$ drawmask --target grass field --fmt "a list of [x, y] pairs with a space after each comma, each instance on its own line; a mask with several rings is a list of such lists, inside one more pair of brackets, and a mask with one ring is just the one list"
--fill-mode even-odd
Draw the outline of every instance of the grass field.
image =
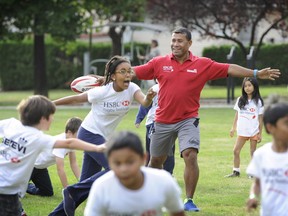
[[[33, 94], [32, 90], [28, 91], [11, 91], [7, 92], [3, 91], [0, 91], [0, 106], [10, 106], [17, 105], [21, 99]], [[204, 99], [225, 99], [227, 96], [227, 92], [226, 87], [222, 87], [214, 86], [213, 87], [206, 85], [201, 94], [201, 98]], [[260, 91], [263, 98], [265, 98], [272, 93], [275, 94], [283, 95], [284, 96], [288, 96], [288, 86], [260, 86]], [[49, 93], [49, 98], [53, 100], [53, 99], [60, 98], [60, 97], [73, 94], [73, 92], [72, 91], [68, 89], [64, 90], [60, 89], [62, 90], [50, 90]], [[241, 95], [241, 87], [236, 85], [235, 90], [235, 98], [236, 98]]]
[[[257, 211], [249, 214], [245, 210], [245, 204], [252, 181], [246, 177], [245, 170], [249, 162], [249, 144], [245, 145], [241, 153], [241, 166], [242, 174], [240, 178], [229, 179], [222, 177], [232, 171], [232, 162], [233, 158], [232, 151], [235, 139], [229, 137], [229, 131], [233, 122], [234, 111], [230, 108], [202, 108], [200, 112], [201, 147], [199, 155], [200, 176], [196, 192], [194, 199], [201, 211], [197, 213], [188, 213], [185, 215], [214, 216], [231, 216], [258, 215]], [[62, 199], [61, 192], [61, 184], [57, 174], [55, 166], [51, 166], [49, 170], [54, 188], [55, 195], [49, 198], [32, 196], [28, 194], [22, 199], [23, 205], [29, 216], [41, 216], [48, 215], [58, 204]], [[66, 120], [73, 116], [78, 116], [84, 118], [89, 110], [88, 108], [66, 109], [58, 107], [54, 120], [48, 133], [54, 135], [63, 132], [63, 128]], [[140, 135], [144, 142], [145, 129], [144, 124], [137, 130], [134, 126], [134, 121], [137, 109], [133, 108], [124, 119], [116, 130], [128, 130], [133, 131]], [[176, 165], [174, 175], [183, 191], [183, 159], [180, 158], [177, 150], [176, 153]], [[15, 109], [8, 109], [2, 108], [0, 114], [0, 119], [11, 117], [17, 117], [17, 113]], [[69, 177], [70, 183], [75, 183], [76, 181], [69, 169], [68, 160], [66, 164]], [[76, 216], [82, 216], [85, 205], [85, 202], [77, 209]], [[263, 131], [264, 136], [262, 142], [259, 146], [271, 140], [271, 138]], [[82, 152], [78, 150], [77, 154], [79, 165], [81, 164]], [[121, 200], [121, 195], [115, 194], [112, 196], [118, 196]]]
[[[245, 202], [248, 196], [248, 192], [252, 181], [246, 177], [245, 170], [249, 162], [249, 147], [246, 143], [241, 153], [241, 166], [242, 174], [240, 178], [232, 179], [223, 178], [224, 175], [229, 174], [232, 170], [232, 164], [233, 156], [232, 152], [235, 138], [229, 138], [229, 133], [235, 113], [232, 108], [200, 108], [200, 115], [201, 145], [199, 156], [200, 177], [194, 199], [201, 211], [197, 213], [188, 213], [185, 215], [214, 216], [231, 216], [258, 215], [258, 211], [248, 214], [245, 210]], [[50, 175], [53, 183], [55, 195], [49, 198], [32, 196], [28, 194], [22, 200], [23, 205], [29, 216], [41, 216], [48, 215], [58, 204], [62, 200], [61, 191], [61, 184], [56, 171], [56, 166], [49, 167]], [[12, 92], [0, 92], [0, 119], [18, 116], [15, 107], [21, 99], [33, 94], [33, 91], [16, 91]], [[68, 109], [58, 107], [50, 129], [47, 133], [55, 135], [63, 132], [65, 123], [67, 119], [73, 116], [77, 116], [83, 119], [89, 111], [89, 107], [76, 107]], [[124, 119], [116, 130], [128, 130], [133, 131], [140, 135], [144, 143], [145, 129], [144, 123], [138, 130], [134, 126], [134, 122], [137, 111], [137, 108], [133, 108]], [[227, 93], [226, 88], [220, 87], [205, 87], [200, 98], [216, 98], [225, 99]], [[259, 87], [263, 98], [266, 98], [270, 93], [288, 96], [288, 91], [287, 86], [271, 87]], [[179, 156], [179, 152], [176, 150], [176, 166], [174, 171], [174, 175], [183, 191], [183, 160]], [[53, 90], [49, 92], [49, 98], [53, 100], [60, 97], [73, 94], [70, 90]], [[71, 171], [67, 160], [66, 166], [69, 178], [71, 184], [77, 182]], [[77, 209], [76, 216], [82, 216], [84, 210], [85, 202]], [[271, 140], [271, 139], [264, 131], [263, 141], [259, 146]], [[235, 98], [241, 94], [241, 87], [236, 87], [235, 92]], [[82, 160], [82, 152], [78, 151], [77, 154], [79, 166]], [[121, 195], [115, 194], [114, 196], [121, 198]], [[8, 108], [4, 106], [13, 106]]]

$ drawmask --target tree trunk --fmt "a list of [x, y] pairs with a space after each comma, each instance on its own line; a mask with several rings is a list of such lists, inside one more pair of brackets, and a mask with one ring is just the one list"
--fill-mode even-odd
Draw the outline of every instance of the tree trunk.
[[121, 42], [123, 31], [122, 33], [122, 29], [118, 34], [115, 30], [115, 27], [110, 27], [108, 33], [112, 41], [112, 56], [117, 55], [121, 55], [121, 50], [122, 40]]
[[44, 37], [46, 37], [42, 34], [43, 35], [34, 35], [34, 94], [38, 94], [43, 95], [48, 97], [48, 90], [46, 73], [46, 69], [45, 52], [45, 48]]

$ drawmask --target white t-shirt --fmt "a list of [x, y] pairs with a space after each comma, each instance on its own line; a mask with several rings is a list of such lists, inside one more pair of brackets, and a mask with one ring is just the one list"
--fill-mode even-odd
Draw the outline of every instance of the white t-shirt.
[[153, 99], [151, 108], [150, 109], [147, 114], [146, 121], [146, 125], [152, 124], [154, 122], [155, 118], [156, 108], [157, 110], [158, 104], [158, 96], [159, 88], [159, 84], [156, 84], [152, 86], [153, 90], [153, 91], [157, 93]]
[[91, 110], [85, 118], [82, 123], [82, 127], [91, 132], [102, 136], [107, 139], [110, 135], [115, 129], [119, 123], [129, 110], [133, 101], [135, 92], [140, 89], [139, 86], [132, 82], [130, 82], [128, 89], [120, 92], [116, 92], [113, 87], [113, 83], [110, 83], [104, 86], [96, 87], [87, 91], [88, 96], [88, 100], [91, 104]]
[[282, 153], [277, 153], [272, 150], [272, 143], [268, 143], [257, 149], [254, 153], [251, 161], [247, 168], [247, 174], [254, 176], [260, 179], [261, 191], [261, 216], [287, 216], [288, 212], [288, 152]]
[[[75, 150], [63, 148], [53, 148], [55, 149], [45, 151], [40, 154], [37, 158], [36, 162], [35, 163], [35, 168], [40, 169], [48, 168], [48, 167], [53, 165], [56, 164], [56, 156], [60, 158], [64, 159], [67, 154], [74, 151]], [[67, 134], [64, 133], [54, 136], [56, 140], [64, 140], [66, 139], [66, 135]]]
[[142, 167], [142, 171], [144, 175], [144, 184], [139, 190], [131, 190], [122, 185], [119, 180], [115, 175], [113, 171], [110, 171], [96, 180], [93, 184], [90, 191], [84, 215], [87, 216], [101, 215], [134, 216], [150, 215], [157, 216], [162, 215], [162, 207], [166, 207], [167, 211], [173, 213], [183, 211], [183, 204], [180, 197], [181, 190], [173, 177], [169, 173], [164, 170], [155, 169], [147, 167]]
[[257, 106], [254, 100], [248, 100], [248, 102], [243, 109], [240, 109], [238, 105], [239, 98], [238, 97], [234, 107], [234, 108], [238, 113], [237, 130], [237, 134], [238, 136], [251, 137], [255, 136], [259, 131], [259, 120], [258, 116], [263, 114], [264, 110], [264, 106], [262, 106], [261, 100], [258, 101], [258, 105]]
[[3, 120], [0, 121], [0, 137], [3, 137], [3, 141], [0, 145], [0, 194], [18, 194], [23, 197], [27, 188], [27, 185], [31, 175], [36, 159], [41, 152], [45, 150], [51, 150], [54, 145], [56, 140], [52, 136], [44, 134], [43, 132], [33, 127], [21, 125], [23, 124], [20, 121], [14, 118]]

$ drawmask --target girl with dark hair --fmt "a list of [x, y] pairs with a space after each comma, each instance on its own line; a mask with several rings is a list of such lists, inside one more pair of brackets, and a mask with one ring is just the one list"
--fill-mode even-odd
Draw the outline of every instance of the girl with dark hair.
[[[73, 95], [61, 98], [54, 101], [55, 105], [61, 105], [76, 104], [88, 102], [91, 103], [91, 110], [83, 121], [78, 133], [78, 138], [98, 145], [105, 143], [106, 141], [113, 132], [120, 122], [130, 109], [133, 100], [135, 100], [144, 106], [149, 106], [156, 93], [149, 89], [146, 96], [141, 90], [140, 87], [131, 81], [133, 71], [130, 62], [126, 58], [119, 56], [113, 56], [106, 65], [105, 72], [105, 80], [103, 86], [99, 86], [77, 95]], [[84, 180], [92, 176], [97, 173], [97, 177], [102, 175], [109, 170], [108, 162], [103, 153], [95, 154], [88, 152], [84, 152], [81, 175], [79, 185]], [[75, 185], [69, 186], [63, 191], [65, 201], [65, 194], [68, 194], [68, 198], [75, 197], [75, 200], [70, 199], [72, 206], [77, 199], [78, 188], [82, 186]], [[74, 215], [74, 208], [70, 206], [67, 210], [64, 205], [64, 208], [67, 215]], [[76, 201], [75, 207], [85, 200], [86, 194], [85, 190], [84, 200], [80, 199], [78, 203]], [[67, 201], [63, 203], [68, 205]], [[88, 187], [87, 185], [89, 194], [89, 184]]]
[[263, 100], [260, 95], [259, 86], [256, 78], [248, 77], [243, 79], [242, 88], [242, 96], [238, 98], [234, 107], [236, 111], [234, 120], [233, 125], [230, 131], [230, 136], [233, 137], [237, 128], [237, 134], [238, 136], [235, 143], [233, 151], [234, 155], [234, 165], [232, 174], [226, 175], [225, 177], [240, 177], [240, 153], [246, 141], [250, 140], [250, 154], [251, 158], [257, 146], [257, 143], [261, 142], [262, 135], [264, 104]]

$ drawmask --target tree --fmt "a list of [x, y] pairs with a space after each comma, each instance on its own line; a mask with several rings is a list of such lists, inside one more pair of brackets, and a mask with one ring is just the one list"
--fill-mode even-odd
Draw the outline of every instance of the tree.
[[112, 41], [112, 55], [120, 55], [121, 53], [122, 37], [125, 30], [127, 26], [109, 26], [110, 23], [130, 22], [141, 21], [144, 19], [144, 11], [146, 4], [146, 0], [127, 0], [123, 1], [115, 0], [91, 0], [87, 2], [86, 9], [89, 8], [90, 17], [94, 17], [98, 22], [100, 20], [103, 25], [107, 24], [109, 27], [108, 34]]
[[0, 6], [1, 10], [0, 17], [0, 39], [3, 40], [13, 38], [23, 39], [28, 34], [32, 34], [34, 37], [34, 94], [39, 94], [48, 96], [48, 92], [45, 62], [45, 35], [49, 34], [57, 40], [63, 42], [75, 39], [82, 31], [82, 26], [85, 21], [84, 10], [82, 10], [81, 1], [75, 0], [48, 0], [44, 1], [34, 0], [0, 0]]
[[[229, 40], [237, 44], [241, 50], [245, 58], [252, 46], [256, 47], [254, 54], [256, 58], [263, 41], [263, 40], [270, 30], [275, 29], [279, 31], [287, 31], [288, 4], [288, 0], [216, 0], [218, 1], [212, 0], [180, 0], [176, 1], [172, 0], [168, 0], [164, 1], [160, 0], [148, 0], [148, 11], [154, 21], [163, 23], [163, 21], [171, 25], [181, 25], [196, 31], [204, 38], [208, 37]], [[244, 32], [249, 35], [249, 40], [248, 47], [239, 37], [240, 32]], [[262, 22], [268, 23], [268, 27], [262, 32], [259, 31], [259, 27]], [[258, 32], [259, 37], [256, 36]]]

